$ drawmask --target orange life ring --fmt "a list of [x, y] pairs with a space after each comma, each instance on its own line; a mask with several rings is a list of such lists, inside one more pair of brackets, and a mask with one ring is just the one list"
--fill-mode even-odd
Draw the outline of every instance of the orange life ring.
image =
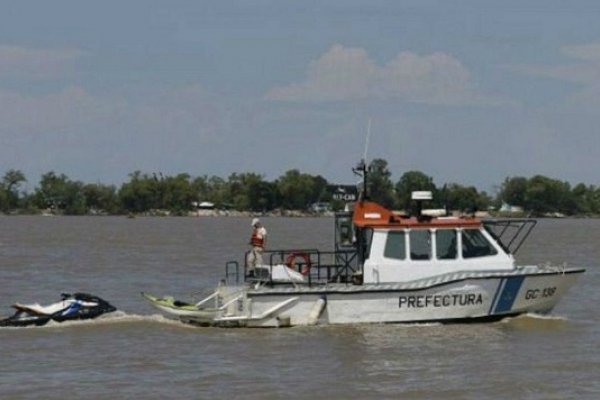
[[296, 258], [300, 258], [305, 262], [300, 272], [303, 275], [308, 275], [311, 267], [311, 263], [309, 254], [305, 253], [290, 253], [286, 259], [285, 263], [289, 268], [294, 269], [296, 262]]

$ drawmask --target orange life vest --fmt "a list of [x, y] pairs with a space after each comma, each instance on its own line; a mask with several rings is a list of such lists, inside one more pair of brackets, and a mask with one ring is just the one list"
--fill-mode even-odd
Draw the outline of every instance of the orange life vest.
[[250, 244], [254, 247], [259, 247], [263, 248], [264, 246], [264, 238], [258, 236], [259, 229], [254, 227], [250, 241]]

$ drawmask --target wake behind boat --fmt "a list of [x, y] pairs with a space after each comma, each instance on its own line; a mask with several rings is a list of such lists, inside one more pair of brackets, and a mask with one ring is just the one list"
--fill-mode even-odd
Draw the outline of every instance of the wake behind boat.
[[21, 327], [33, 325], [38, 326], [44, 325], [50, 321], [61, 322], [69, 320], [82, 320], [95, 318], [103, 314], [116, 311], [116, 308], [106, 301], [96, 296], [84, 293], [76, 293], [72, 294], [62, 293], [60, 301], [49, 305], [43, 306], [37, 303], [33, 304], [24, 304], [16, 303], [12, 307], [16, 309], [15, 313], [11, 316], [0, 321], [0, 327]]
[[[225, 278], [211, 295], [196, 303], [177, 305], [174, 299], [161, 299], [145, 296], [155, 307], [167, 314], [195, 324], [222, 326], [271, 327], [323, 324], [440, 322], [465, 322], [492, 321], [525, 313], [549, 313], [585, 269], [541, 265], [517, 266], [513, 257], [534, 228], [536, 221], [528, 219], [480, 220], [475, 218], [431, 217], [421, 212], [420, 202], [431, 200], [431, 192], [414, 192], [413, 198], [419, 205], [417, 214], [413, 216], [398, 214], [369, 200], [364, 190], [362, 196], [353, 206], [353, 211], [336, 213], [334, 250], [328, 251], [310, 249], [265, 251], [269, 261], [250, 276], [246, 261], [242, 270], [234, 260], [226, 264]], [[362, 162], [360, 170], [364, 179], [363, 188], [367, 187], [368, 168]]]

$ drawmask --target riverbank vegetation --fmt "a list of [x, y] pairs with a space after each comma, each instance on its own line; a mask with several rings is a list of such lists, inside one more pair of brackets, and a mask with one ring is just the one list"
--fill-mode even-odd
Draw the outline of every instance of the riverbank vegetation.
[[[282, 210], [310, 211], [313, 204], [327, 204], [334, 210], [342, 208], [344, 202], [334, 199], [331, 183], [321, 176], [308, 174], [292, 169], [270, 182], [261, 175], [254, 173], [233, 173], [226, 179], [216, 176], [193, 177], [184, 173], [173, 176], [135, 172], [120, 186], [97, 183], [85, 183], [51, 171], [42, 175], [40, 181], [32, 192], [22, 190], [27, 178], [20, 170], [8, 170], [0, 180], [0, 211], [9, 214], [27, 214], [46, 213], [70, 215], [103, 214], [151, 214], [160, 211], [173, 215], [186, 215], [197, 210], [201, 202], [210, 203], [218, 210], [244, 211], [261, 213]], [[410, 192], [417, 190], [431, 190], [435, 196], [430, 208], [444, 208], [468, 213], [483, 210], [514, 212], [533, 216], [564, 215], [573, 216], [600, 215], [600, 187], [580, 183], [572, 187], [569, 183], [539, 175], [532, 177], [508, 177], [498, 186], [497, 193], [489, 194], [474, 187], [457, 183], [435, 184], [432, 177], [420, 171], [407, 171], [395, 182], [385, 160], [377, 159], [370, 164], [369, 197], [392, 209], [411, 210]]]

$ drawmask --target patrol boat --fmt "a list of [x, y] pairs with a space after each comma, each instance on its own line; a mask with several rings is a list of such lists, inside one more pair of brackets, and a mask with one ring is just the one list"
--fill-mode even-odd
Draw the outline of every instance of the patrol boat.
[[[470, 217], [430, 217], [422, 208], [423, 202], [431, 199], [430, 192], [412, 192], [417, 206], [415, 215], [401, 215], [369, 200], [364, 189], [352, 211], [336, 213], [334, 249], [330, 251], [310, 249], [277, 250], [265, 252], [264, 257], [270, 261], [250, 276], [247, 265], [232, 261], [226, 264], [225, 277], [211, 295], [196, 303], [179, 302], [169, 297], [161, 299], [150, 295], [143, 296], [162, 311], [183, 321], [202, 325], [258, 327], [277, 327], [324, 324], [452, 322], [477, 322], [492, 321], [525, 313], [549, 313], [585, 269], [555, 265], [516, 265], [514, 256], [537, 223], [532, 219], [482, 220]], [[367, 188], [368, 169], [362, 161], [358, 169], [364, 179], [362, 187]]]

